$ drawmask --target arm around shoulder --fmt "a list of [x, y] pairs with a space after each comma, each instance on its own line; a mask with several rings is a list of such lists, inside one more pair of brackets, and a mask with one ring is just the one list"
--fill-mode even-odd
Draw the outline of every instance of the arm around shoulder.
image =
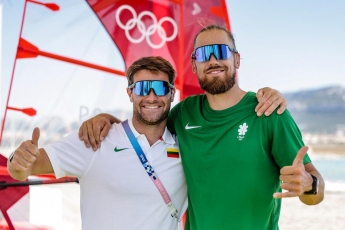
[[94, 151], [95, 151], [100, 147], [101, 143], [101, 141], [105, 138], [109, 131], [113, 123], [121, 123], [121, 120], [109, 114], [103, 113], [102, 113], [84, 122], [83, 123], [79, 129], [79, 139], [83, 141], [85, 145], [88, 149], [91, 145]]

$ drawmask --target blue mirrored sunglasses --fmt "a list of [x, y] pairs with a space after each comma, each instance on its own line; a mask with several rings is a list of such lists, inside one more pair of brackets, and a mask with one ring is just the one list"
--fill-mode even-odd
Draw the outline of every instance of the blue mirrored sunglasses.
[[174, 85], [171, 84], [165, 81], [155, 80], [146, 80], [142, 81], [139, 81], [134, 83], [127, 88], [132, 89], [133, 89], [133, 91], [136, 95], [143, 96], [147, 96], [150, 92], [152, 88], [156, 96], [163, 96], [167, 95], [170, 91], [170, 89], [174, 89]]
[[236, 49], [229, 46], [225, 44], [211, 44], [213, 45], [208, 45], [199, 47], [195, 49], [192, 53], [191, 58], [199, 62], [205, 62], [210, 60], [211, 56], [211, 54], [213, 54], [217, 60], [222, 60], [230, 58], [232, 54], [231, 52], [237, 53], [238, 52]]

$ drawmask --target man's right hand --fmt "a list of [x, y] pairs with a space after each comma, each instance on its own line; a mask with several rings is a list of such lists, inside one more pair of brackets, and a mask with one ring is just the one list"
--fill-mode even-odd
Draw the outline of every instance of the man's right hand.
[[40, 136], [40, 132], [39, 128], [35, 128], [33, 131], [31, 140], [28, 140], [22, 143], [16, 151], [11, 162], [8, 161], [8, 169], [12, 177], [18, 180], [25, 180], [31, 173], [32, 168], [37, 159], [40, 154], [40, 152], [38, 148], [38, 141]]
[[101, 140], [102, 142], [110, 130], [112, 122], [113, 123], [118, 123], [122, 122], [118, 119], [108, 114], [100, 114], [84, 122], [83, 123], [79, 129], [79, 137], [82, 142], [83, 140], [85, 145], [88, 149], [91, 145], [93, 149], [95, 152], [101, 145]]

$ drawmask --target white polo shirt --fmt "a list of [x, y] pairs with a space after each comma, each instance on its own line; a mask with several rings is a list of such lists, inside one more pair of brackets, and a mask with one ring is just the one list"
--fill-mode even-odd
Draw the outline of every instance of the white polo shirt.
[[[52, 164], [56, 177], [73, 176], [77, 177], [80, 183], [82, 227], [84, 230], [107, 229], [134, 230], [138, 229], [149, 230], [176, 230], [179, 224], [175, 218], [171, 217], [168, 209], [160, 193], [144, 169], [123, 128], [122, 124], [114, 124], [96, 152], [84, 146], [84, 142], [79, 140], [78, 132], [74, 132], [62, 139], [44, 147]], [[139, 134], [133, 127], [131, 118], [129, 121], [129, 125], [143, 150], [148, 160], [168, 192], [174, 205], [178, 211], [181, 218], [187, 207], [187, 189], [180, 156], [167, 154], [167, 148], [179, 149], [176, 136], [174, 136], [166, 129], [161, 139], [151, 146], [144, 135]]]

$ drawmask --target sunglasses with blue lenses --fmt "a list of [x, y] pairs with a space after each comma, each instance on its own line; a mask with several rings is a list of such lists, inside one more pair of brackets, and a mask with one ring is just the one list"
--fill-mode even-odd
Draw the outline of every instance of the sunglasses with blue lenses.
[[174, 85], [171, 84], [165, 81], [155, 80], [146, 80], [142, 81], [139, 81], [134, 83], [127, 88], [132, 89], [133, 89], [133, 91], [136, 95], [143, 96], [148, 96], [150, 92], [152, 88], [156, 96], [163, 96], [167, 95], [170, 91], [170, 89], [174, 89]]
[[205, 62], [210, 60], [212, 54], [214, 55], [217, 60], [224, 60], [230, 58], [232, 54], [231, 52], [238, 53], [236, 49], [229, 46], [225, 44], [213, 44], [211, 45], [207, 45], [196, 48], [192, 53], [191, 58], [199, 62]]

